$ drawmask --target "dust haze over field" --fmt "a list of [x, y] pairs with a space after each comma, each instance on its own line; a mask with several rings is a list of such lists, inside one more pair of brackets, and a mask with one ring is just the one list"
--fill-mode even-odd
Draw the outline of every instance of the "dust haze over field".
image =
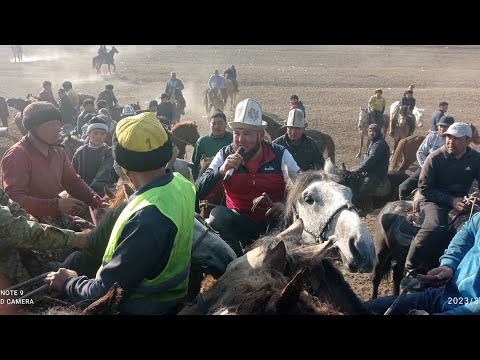
[[[106, 65], [102, 66], [100, 77], [92, 67], [92, 59], [97, 53], [98, 45], [23, 45], [24, 62], [14, 63], [10, 45], [0, 45], [0, 97], [24, 97], [30, 93], [37, 95], [41, 90], [43, 81], [49, 79], [53, 84], [54, 95], [64, 80], [71, 80], [76, 91], [97, 97], [107, 83], [112, 83], [120, 105], [137, 102], [144, 108], [149, 100], [159, 98], [172, 71], [185, 83], [184, 95], [187, 103], [185, 119], [196, 121], [202, 135], [208, 130], [203, 103], [203, 93], [207, 87], [207, 81], [216, 68], [221, 73], [232, 64], [236, 66], [240, 88], [237, 101], [250, 97], [260, 102], [264, 111], [285, 119], [288, 115], [290, 95], [297, 94], [305, 105], [309, 127], [320, 130], [332, 136], [335, 142], [337, 163], [345, 163], [347, 167], [357, 166], [359, 160], [355, 156], [359, 145], [357, 124], [360, 105], [364, 107], [376, 88], [382, 88], [389, 107], [392, 102], [399, 100], [408, 85], [415, 84], [414, 96], [419, 108], [425, 108], [424, 126], [416, 130], [416, 134], [426, 134], [431, 114], [442, 100], [449, 103], [449, 113], [458, 121], [472, 122], [478, 127], [480, 123], [480, 46], [397, 46], [393, 45], [365, 46], [330, 45], [326, 46], [246, 45], [113, 45], [120, 51], [115, 56], [116, 72], [109, 75]], [[368, 275], [355, 277], [360, 295], [366, 298], [369, 292]], [[0, 154], [14, 143], [10, 139], [0, 138]], [[12, 120], [9, 132], [19, 135]], [[226, 110], [228, 121], [233, 120], [233, 111]], [[371, 229], [374, 218], [366, 218], [367, 226]], [[11, 119], [16, 111], [10, 108]], [[386, 139], [392, 147], [391, 138]], [[188, 156], [193, 150], [188, 147]]]

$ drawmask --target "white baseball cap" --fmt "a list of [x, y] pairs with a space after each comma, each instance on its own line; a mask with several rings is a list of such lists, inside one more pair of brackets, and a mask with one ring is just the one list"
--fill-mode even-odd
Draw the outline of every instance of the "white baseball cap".
[[470, 138], [472, 137], [472, 130], [470, 125], [462, 122], [456, 122], [449, 126], [448, 130], [443, 133], [442, 136], [446, 136], [447, 134], [455, 137], [460, 138], [466, 136]]

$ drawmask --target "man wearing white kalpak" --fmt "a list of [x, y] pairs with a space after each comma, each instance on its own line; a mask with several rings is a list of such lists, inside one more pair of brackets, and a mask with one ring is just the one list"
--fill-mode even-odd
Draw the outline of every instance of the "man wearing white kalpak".
[[[275, 225], [278, 219], [283, 215], [285, 207], [287, 170], [298, 173], [299, 168], [292, 156], [285, 147], [264, 141], [264, 131], [267, 125], [262, 119], [262, 107], [257, 101], [248, 98], [240, 102], [236, 108], [234, 122], [228, 122], [233, 131], [233, 144], [224, 147], [217, 153], [210, 166], [196, 182], [197, 194], [197, 200], [209, 194], [220, 181], [225, 191], [226, 199], [226, 206], [218, 206], [211, 211], [208, 222], [233, 249], [238, 255], [242, 255], [244, 247], [252, 242], [271, 225]], [[264, 191], [272, 201], [271, 207], [256, 207], [252, 212], [252, 203], [255, 198], [261, 196]]]

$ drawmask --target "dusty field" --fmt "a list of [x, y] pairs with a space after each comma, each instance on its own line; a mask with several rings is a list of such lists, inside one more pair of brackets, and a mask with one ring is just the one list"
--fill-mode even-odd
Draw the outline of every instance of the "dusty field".
[[[99, 77], [92, 68], [91, 59], [96, 54], [97, 46], [24, 46], [24, 63], [13, 63], [11, 49], [5, 45], [0, 48], [0, 96], [25, 98], [28, 93], [38, 94], [45, 79], [52, 81], [55, 93], [64, 80], [71, 80], [76, 91], [97, 96], [107, 83], [112, 83], [120, 105], [139, 101], [143, 108], [150, 99], [158, 99], [172, 70], [185, 84], [184, 93], [187, 103], [185, 120], [196, 120], [202, 135], [208, 131], [203, 105], [202, 93], [211, 74], [217, 69], [221, 72], [234, 63], [236, 68], [240, 85], [239, 99], [254, 98], [262, 104], [264, 111], [287, 118], [290, 94], [297, 94], [305, 105], [309, 126], [329, 134], [335, 140], [337, 164], [344, 162], [348, 167], [356, 166], [359, 162], [355, 157], [358, 147], [357, 120], [360, 106], [365, 106], [375, 88], [382, 87], [388, 106], [394, 101], [399, 100], [408, 84], [414, 84], [418, 108], [425, 108], [426, 124], [416, 132], [426, 134], [430, 115], [437, 107], [439, 101], [449, 101], [449, 112], [457, 121], [472, 122], [479, 127], [478, 115], [480, 111], [480, 46], [261, 46], [116, 46], [121, 53], [115, 55], [116, 73], [110, 76], [104, 66]], [[367, 299], [371, 291], [369, 274], [345, 274], [361, 298]], [[0, 155], [14, 143], [10, 140], [0, 139]], [[375, 217], [370, 215], [366, 221], [370, 230]], [[19, 135], [12, 120], [10, 127], [11, 133]], [[226, 111], [228, 118], [233, 120], [233, 112]], [[382, 284], [382, 292], [387, 293], [386, 284]], [[16, 110], [11, 110], [12, 119]]]

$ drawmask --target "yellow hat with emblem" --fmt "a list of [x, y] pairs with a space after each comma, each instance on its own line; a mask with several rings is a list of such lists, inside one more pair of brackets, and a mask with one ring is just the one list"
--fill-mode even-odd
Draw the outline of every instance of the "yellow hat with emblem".
[[149, 112], [145, 112], [140, 114], [122, 119], [118, 122], [113, 139], [113, 151], [115, 159], [121, 167], [131, 171], [143, 172], [158, 169], [166, 165], [172, 156], [172, 143], [164, 127], [157, 118], [154, 113]]

